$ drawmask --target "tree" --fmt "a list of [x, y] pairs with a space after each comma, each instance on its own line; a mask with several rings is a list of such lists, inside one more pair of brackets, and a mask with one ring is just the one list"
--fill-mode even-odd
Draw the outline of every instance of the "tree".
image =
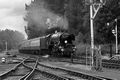
[[[119, 0], [114, 0], [116, 1], [112, 0], [107, 0], [107, 4], [100, 9], [100, 11], [99, 11], [97, 16], [95, 20], [95, 39], [96, 43], [110, 43], [114, 42], [115, 39], [113, 33], [112, 35], [112, 31], [114, 24], [114, 20], [120, 16], [119, 12], [120, 14], [120, 9]], [[110, 24], [108, 27], [107, 23], [111, 23]], [[119, 32], [117, 33], [120, 34]], [[118, 30], [119, 31], [119, 27]]]
[[17, 48], [18, 44], [24, 40], [25, 40], [25, 39], [24, 35], [20, 32], [19, 31], [15, 31], [7, 29], [5, 30], [0, 30], [0, 48], [1, 50], [5, 49], [5, 44], [7, 40], [8, 45], [8, 49], [10, 49]]
[[83, 42], [83, 34], [79, 32], [80, 33], [76, 36], [75, 41], [76, 39], [76, 44], [78, 44], [82, 42]]

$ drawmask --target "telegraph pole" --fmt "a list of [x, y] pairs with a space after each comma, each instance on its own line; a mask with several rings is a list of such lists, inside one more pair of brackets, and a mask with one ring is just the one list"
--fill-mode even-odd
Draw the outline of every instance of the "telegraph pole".
[[6, 52], [7, 54], [8, 49], [8, 45], [7, 41], [3, 40], [3, 41], [5, 45]]
[[8, 50], [7, 47], [7, 41], [5, 42], [6, 46], [6, 54]]

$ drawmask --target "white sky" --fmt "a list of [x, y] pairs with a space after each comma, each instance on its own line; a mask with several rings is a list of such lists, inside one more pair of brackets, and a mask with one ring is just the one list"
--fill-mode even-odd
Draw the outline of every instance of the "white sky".
[[32, 0], [0, 0], [0, 29], [10, 29], [19, 31], [26, 35], [25, 32], [24, 27], [26, 24], [26, 23], [23, 19], [23, 18], [25, 14], [25, 3], [29, 4], [31, 1]]

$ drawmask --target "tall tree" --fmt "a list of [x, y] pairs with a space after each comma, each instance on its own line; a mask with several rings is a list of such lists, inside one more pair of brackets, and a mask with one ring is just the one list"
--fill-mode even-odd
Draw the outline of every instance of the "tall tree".
[[[120, 13], [119, 15], [120, 11], [120, 3], [119, 5], [120, 1], [118, 0], [107, 0], [107, 1], [106, 5], [102, 7], [98, 13], [98, 14], [95, 20], [95, 37], [96, 43], [113, 43], [111, 42], [115, 41], [114, 35], [112, 34], [112, 30], [115, 29], [115, 24], [114, 26], [115, 19], [118, 19], [118, 22], [119, 20]], [[118, 26], [118, 34], [120, 34], [119, 30], [120, 30]], [[110, 23], [110, 25], [107, 25], [107, 23]], [[118, 23], [119, 26], [119, 22]]]

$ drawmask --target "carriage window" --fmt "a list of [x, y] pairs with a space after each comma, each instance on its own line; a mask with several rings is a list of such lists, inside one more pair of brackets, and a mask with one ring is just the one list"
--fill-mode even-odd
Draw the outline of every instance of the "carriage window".
[[39, 46], [40, 42], [41, 41], [37, 40], [35, 41], [31, 41], [31, 46]]

